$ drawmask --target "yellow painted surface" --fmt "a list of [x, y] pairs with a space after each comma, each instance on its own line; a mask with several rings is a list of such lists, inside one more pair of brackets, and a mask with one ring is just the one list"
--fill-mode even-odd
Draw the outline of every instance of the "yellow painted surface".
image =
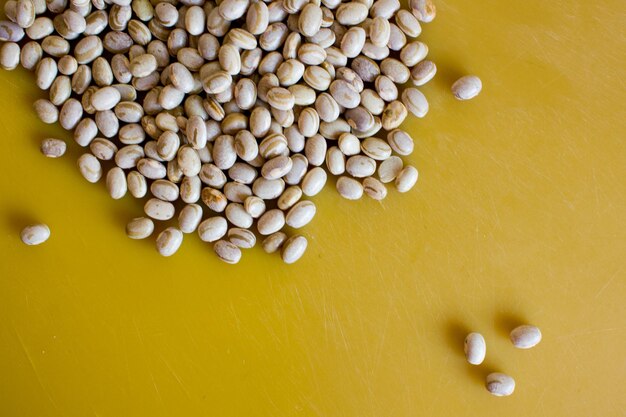
[[[102, 184], [90, 185], [76, 172], [77, 145], [59, 160], [46, 160], [38, 151], [39, 140], [52, 135], [72, 141], [66, 131], [39, 123], [29, 105], [43, 94], [33, 87], [33, 78], [22, 70], [0, 73], [2, 163], [0, 185], [0, 416], [134, 416], [264, 416], [388, 417], [431, 416], [626, 416], [626, 117], [624, 73], [626, 66], [625, 4], [623, 0], [587, 1], [439, 0], [439, 17], [422, 32], [440, 72], [424, 90], [432, 106], [427, 118], [406, 124], [417, 140], [415, 154], [406, 159], [420, 168], [419, 186], [406, 196], [393, 191], [381, 205], [369, 199], [354, 203], [341, 200], [331, 186], [315, 199], [319, 213], [305, 231], [311, 243], [304, 259], [291, 267], [257, 249], [246, 251], [240, 266], [227, 266], [216, 259], [209, 246], [188, 235], [180, 252], [170, 259], [160, 258], [150, 241], [131, 241], [124, 236], [124, 222], [141, 213], [141, 202], [110, 200]], [[537, 323], [545, 333], [543, 343], [529, 351], [514, 350], [506, 335], [517, 322]], [[476, 73], [485, 81], [482, 96], [468, 103], [455, 102], [448, 90], [452, 80], [465, 73]], [[468, 330], [483, 332], [488, 344], [487, 361], [475, 368], [463, 362], [462, 339]], [[484, 375], [494, 369], [514, 375], [518, 386], [512, 398], [493, 398], [483, 388]], [[19, 229], [33, 220], [47, 222], [53, 237], [41, 247], [25, 247], [19, 240]]]

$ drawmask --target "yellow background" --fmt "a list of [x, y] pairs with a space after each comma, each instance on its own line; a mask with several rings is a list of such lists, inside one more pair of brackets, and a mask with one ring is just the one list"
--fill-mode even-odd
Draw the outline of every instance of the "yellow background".
[[[416, 139], [416, 152], [407, 159], [421, 170], [417, 188], [404, 196], [392, 191], [384, 202], [341, 200], [331, 186], [315, 199], [319, 213], [305, 231], [311, 243], [303, 260], [290, 267], [259, 249], [247, 250], [240, 265], [232, 267], [218, 261], [207, 244], [187, 235], [181, 251], [168, 260], [155, 253], [152, 240], [133, 242], [123, 234], [126, 220], [141, 214], [141, 202], [110, 200], [102, 184], [89, 185], [78, 173], [74, 162], [79, 153], [68, 132], [38, 122], [30, 103], [44, 95], [33, 86], [33, 78], [22, 70], [0, 73], [2, 168], [0, 181], [0, 416], [271, 416], [384, 417], [435, 416], [626, 416], [626, 119], [624, 71], [626, 67], [625, 1], [561, 1], [439, 0], [437, 19], [422, 32], [440, 72], [424, 90], [432, 106], [427, 118], [406, 123]], [[544, 333], [543, 343], [528, 352], [514, 349], [507, 338], [508, 330], [520, 321], [538, 324]], [[477, 73], [484, 82], [484, 91], [474, 102], [456, 102], [448, 90], [453, 80], [465, 73]], [[461, 341], [469, 330], [483, 332], [489, 345], [486, 362], [478, 368], [464, 363]], [[484, 376], [493, 369], [511, 374], [517, 380], [517, 391], [509, 398], [492, 398], [483, 387]], [[19, 240], [19, 229], [34, 220], [46, 222], [52, 228], [52, 239], [40, 247], [25, 247]], [[70, 141], [70, 152], [60, 160], [50, 160], [39, 155], [38, 141], [53, 135]]]

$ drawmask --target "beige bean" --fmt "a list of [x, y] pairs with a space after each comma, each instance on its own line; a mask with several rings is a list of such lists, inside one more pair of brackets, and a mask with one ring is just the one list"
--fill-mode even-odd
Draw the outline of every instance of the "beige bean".
[[252, 195], [252, 190], [248, 185], [236, 182], [228, 182], [224, 187], [223, 192], [227, 199], [232, 202], [237, 203], [244, 203], [246, 198]]
[[74, 49], [74, 56], [79, 64], [86, 64], [91, 62], [102, 55], [103, 49], [103, 44], [99, 37], [94, 35], [83, 37], [77, 44]]
[[316, 213], [316, 208], [315, 204], [311, 201], [300, 201], [292, 207], [287, 214], [285, 218], [286, 224], [291, 227], [297, 229], [306, 226], [312, 220]]
[[17, 24], [13, 22], [7, 21], [0, 21], [0, 41], [19, 42], [24, 36], [24, 29]]
[[148, 237], [153, 233], [154, 229], [154, 223], [150, 218], [142, 217], [131, 219], [131, 221], [126, 225], [126, 234], [129, 238], [134, 239], [144, 239]]
[[401, 101], [395, 100], [388, 104], [385, 108], [382, 114], [381, 121], [382, 119], [382, 127], [386, 130], [390, 131], [399, 127], [403, 122], [407, 116], [408, 112], [406, 108]]
[[394, 181], [399, 174], [403, 168], [403, 163], [402, 159], [396, 156], [392, 156], [387, 159], [381, 162], [378, 168], [378, 174], [379, 178], [382, 183], [388, 183]]
[[359, 178], [364, 178], [373, 175], [376, 170], [376, 161], [368, 156], [360, 155], [355, 155], [348, 158], [346, 162], [346, 171], [354, 177]]
[[229, 241], [238, 247], [247, 249], [255, 247], [256, 242], [256, 238], [254, 234], [250, 231], [245, 229], [237, 228], [231, 228], [228, 232], [228, 237]]
[[304, 36], [312, 36], [316, 34], [320, 29], [322, 24], [322, 19], [323, 15], [322, 10], [319, 6], [311, 3], [305, 5], [300, 14], [298, 22], [298, 26], [301, 34]]
[[412, 166], [408, 165], [399, 173], [395, 181], [395, 184], [398, 191], [402, 193], [407, 192], [415, 185], [418, 179], [418, 173], [417, 169]]
[[298, 118], [298, 128], [301, 133], [304, 137], [311, 137], [317, 134], [319, 127], [320, 119], [318, 114], [316, 110], [312, 108], [304, 108], [301, 112]]
[[414, 66], [411, 72], [411, 79], [414, 85], [419, 86], [426, 84], [428, 82], [436, 75], [437, 69], [436, 65], [432, 61], [428, 60], [425, 60], [420, 62]]
[[263, 199], [256, 196], [248, 196], [244, 201], [244, 208], [247, 213], [253, 218], [258, 218], [264, 213], [266, 209], [266, 205]]
[[357, 57], [352, 61], [351, 65], [351, 69], [359, 75], [360, 79], [364, 82], [373, 82], [379, 76], [381, 71], [379, 65], [375, 61], [370, 58], [361, 55]]
[[390, 35], [390, 25], [388, 17], [378, 16], [373, 19], [371, 23], [368, 27], [369, 32], [369, 36], [372, 44], [378, 47], [385, 47], [389, 41]]
[[307, 172], [308, 168], [308, 160], [304, 155], [300, 154], [294, 154], [292, 157], [292, 161], [293, 163], [291, 171], [283, 178], [285, 182], [290, 185], [295, 185], [299, 184]]
[[287, 174], [291, 169], [293, 164], [291, 159], [287, 156], [278, 156], [271, 159], [264, 163], [262, 168], [261, 173], [263, 177], [269, 180], [273, 180], [281, 178]]
[[76, 127], [80, 120], [83, 114], [82, 104], [75, 99], [71, 98], [64, 103], [59, 114], [59, 121], [62, 127], [67, 130], [71, 130]]
[[387, 138], [388, 143], [394, 151], [400, 155], [409, 155], [413, 152], [414, 146], [413, 140], [409, 134], [399, 129], [395, 129], [388, 133]]
[[123, 169], [129, 169], [133, 168], [137, 166], [138, 161], [144, 157], [144, 150], [141, 146], [137, 145], [128, 145], [121, 148], [115, 155], [115, 159], [116, 165]]
[[174, 205], [172, 203], [160, 200], [156, 198], [151, 198], [145, 203], [144, 208], [144, 212], [152, 219], [164, 221], [173, 218], [175, 211]]
[[58, 119], [59, 115], [59, 111], [55, 105], [48, 100], [44, 99], [39, 99], [35, 101], [33, 106], [38, 116], [42, 122], [49, 124], [55, 123]]
[[529, 325], [521, 325], [512, 330], [510, 334], [510, 338], [513, 344], [516, 348], [523, 349], [529, 349], [535, 346], [540, 342], [542, 338], [542, 334], [539, 328], [535, 326]]
[[92, 119], [86, 118], [80, 121], [76, 126], [74, 130], [74, 138], [75, 142], [81, 146], [85, 147], [89, 145], [93, 139], [97, 136], [98, 130], [95, 122]]
[[345, 112], [345, 117], [350, 127], [355, 131], [359, 131], [363, 132], [368, 131], [374, 126], [376, 122], [374, 116], [365, 108], [361, 106], [355, 107], [357, 108], [350, 109]]
[[13, 70], [19, 65], [20, 61], [20, 48], [18, 44], [13, 42], [4, 43], [0, 49], [0, 67], [6, 70]]
[[226, 206], [225, 213], [226, 217], [228, 221], [237, 227], [244, 228], [248, 228], [252, 225], [253, 221], [252, 217], [246, 212], [242, 204], [238, 203], [230, 203]]
[[304, 254], [306, 250], [308, 243], [307, 239], [303, 236], [299, 235], [295, 235], [284, 242], [282, 246], [281, 255], [282, 259], [285, 263], [290, 264], [294, 263], [300, 259]]
[[138, 20], [134, 19], [127, 22], [127, 29], [129, 34], [133, 40], [136, 44], [144, 46], [148, 44], [152, 39], [152, 34], [148, 26]]
[[92, 74], [93, 80], [96, 85], [100, 87], [110, 86], [113, 82], [114, 78], [109, 62], [104, 57], [99, 57], [94, 60], [92, 67]]
[[89, 145], [91, 153], [99, 159], [102, 160], [111, 160], [115, 155], [118, 149], [116, 145], [108, 139], [102, 138], [94, 138]]
[[88, 15], [85, 19], [85, 29], [83, 34], [88, 36], [101, 34], [108, 26], [108, 16], [106, 11], [102, 10], [98, 10]]
[[292, 109], [295, 103], [295, 99], [292, 93], [288, 90], [284, 88], [280, 87], [275, 87], [270, 89], [267, 93], [267, 98], [268, 104], [274, 108], [280, 110], [286, 111]]
[[296, 84], [302, 77], [304, 73], [305, 67], [303, 63], [295, 59], [290, 59], [280, 64], [276, 74], [282, 86], [290, 86]]
[[374, 122], [370, 129], [362, 131], [353, 129], [352, 132], [355, 136], [361, 139], [369, 137], [374, 136], [379, 132], [382, 127], [382, 123], [380, 118], [374, 115], [373, 120]]
[[305, 155], [311, 165], [318, 166], [322, 165], [324, 161], [327, 149], [327, 145], [326, 141], [324, 137], [318, 134], [306, 139], [305, 150]]
[[263, 177], [259, 177], [254, 181], [252, 189], [254, 194], [259, 197], [265, 200], [270, 200], [278, 198], [283, 192], [285, 187], [285, 181], [282, 179], [269, 180]]
[[464, 344], [464, 351], [466, 359], [470, 364], [475, 365], [480, 365], [484, 361], [486, 354], [486, 343], [484, 337], [479, 333], [469, 333], [465, 339]]
[[380, 201], [387, 197], [387, 190], [385, 186], [382, 182], [377, 179], [373, 177], [366, 177], [363, 182], [363, 187], [364, 193], [374, 200]]
[[23, 28], [27, 28], [31, 26], [34, 22], [36, 14], [35, 11], [35, 6], [33, 0], [17, 0], [16, 9], [16, 22], [19, 26]]
[[428, 101], [421, 91], [415, 88], [408, 88], [403, 91], [402, 96], [402, 101], [408, 111], [409, 111], [416, 116], [422, 118], [428, 113], [429, 107]]
[[390, 146], [387, 142], [375, 137], [367, 138], [361, 142], [361, 149], [364, 154], [375, 160], [382, 161], [386, 160], [391, 156], [392, 150]]
[[269, 23], [269, 13], [268, 8], [266, 4], [262, 2], [254, 2], [249, 6], [246, 16], [246, 26], [248, 30], [254, 35], [260, 35], [266, 30]]
[[361, 3], [354, 1], [352, 2], [344, 3], [339, 6], [335, 14], [335, 17], [340, 24], [348, 26], [352, 26], [357, 25], [363, 22], [367, 17], [369, 12], [367, 6]]
[[231, 75], [235, 75], [240, 73], [241, 67], [241, 60], [239, 50], [237, 47], [231, 44], [225, 44], [220, 47], [218, 55], [219, 62], [222, 69], [226, 72]]
[[77, 71], [73, 74], [72, 79], [72, 90], [77, 94], [83, 94], [88, 88], [92, 81], [92, 73], [90, 67], [86, 65], [79, 65]]
[[416, 17], [411, 13], [407, 10], [399, 10], [395, 16], [395, 21], [398, 27], [408, 36], [414, 38], [418, 37], [421, 33], [421, 27]]
[[[114, 109], [115, 114], [119, 120], [128, 123], [136, 123], [140, 121], [144, 114], [143, 109], [138, 103], [130, 101], [122, 101], [117, 104]], [[145, 136], [145, 134], [142, 130], [141, 135], [141, 142]], [[123, 127], [120, 131], [124, 130], [124, 127], [131, 126], [133, 125], [128, 125]], [[135, 125], [140, 129], [141, 129], [141, 125]], [[114, 87], [115, 89], [119, 91], [118, 89]], [[121, 99], [121, 93], [120, 96]]]
[[432, 0], [410, 0], [409, 5], [411, 9], [412, 14], [420, 21], [425, 23], [429, 23], [435, 18], [436, 14], [436, 8]]
[[309, 171], [305, 174], [302, 180], [302, 189], [304, 194], [310, 197], [318, 194], [322, 190], [326, 183], [327, 179], [327, 175], [325, 171], [320, 167], [315, 167]]
[[102, 168], [99, 160], [90, 154], [82, 154], [77, 161], [79, 170], [82, 176], [88, 181], [92, 183], [98, 182], [102, 175]]
[[360, 142], [357, 137], [350, 133], [345, 133], [340, 135], [338, 139], [338, 144], [339, 148], [343, 154], [347, 156], [351, 156], [356, 155], [360, 153]]
[[178, 221], [179, 228], [182, 233], [193, 233], [197, 229], [199, 224], [202, 219], [203, 212], [201, 206], [197, 204], [188, 204], [181, 210], [179, 214]]
[[68, 54], [70, 50], [70, 45], [68, 41], [59, 36], [53, 35], [45, 37], [41, 44], [43, 51], [52, 56], [59, 58]]
[[363, 194], [363, 187], [360, 182], [352, 178], [344, 176], [340, 176], [337, 181], [336, 186], [337, 190], [342, 197], [349, 200], [357, 200], [361, 198]]
[[317, 44], [311, 43], [305, 43], [299, 47], [297, 52], [298, 60], [304, 64], [312, 66], [321, 65], [327, 58], [327, 53], [325, 49], [321, 46]]
[[154, 160], [149, 158], [142, 158], [137, 161], [137, 168], [139, 172], [147, 178], [155, 180], [158, 179], [165, 178], [167, 174], [166, 167], [159, 161]]
[[365, 30], [363, 28], [356, 26], [352, 26], [346, 33], [341, 40], [340, 46], [341, 48], [341, 52], [348, 58], [354, 58], [358, 56], [361, 52], [365, 43], [367, 35]]
[[150, 190], [153, 196], [161, 200], [173, 202], [177, 200], [179, 196], [179, 187], [175, 184], [168, 180], [158, 179], [150, 185]]
[[[34, 70], [41, 59], [43, 54], [43, 51], [40, 45], [36, 41], [32, 41], [25, 44], [21, 49], [19, 57], [19, 62], [25, 69], [30, 70]], [[60, 67], [59, 71], [63, 73]], [[58, 62], [60, 64], [63, 59]]]
[[347, 109], [352, 109], [356, 107], [360, 104], [361, 98], [358, 91], [353, 85], [348, 82], [344, 80], [336, 80], [331, 83], [330, 88], [330, 92], [336, 103]]
[[[115, 115], [114, 112], [109, 110], [109, 111], [96, 112], [96, 116], [95, 118], [97, 127], [104, 136], [108, 138], [112, 138], [118, 133], [119, 129], [119, 121]], [[73, 99], [67, 100], [69, 101]]]
[[288, 147], [291, 152], [296, 153], [300, 152], [304, 149], [305, 145], [305, 137], [300, 131], [297, 125], [295, 124], [285, 129], [284, 134], [287, 140]]
[[228, 72], [224, 71], [217, 71], [202, 80], [204, 91], [210, 94], [218, 94], [223, 92], [230, 88], [232, 81], [232, 76]]
[[384, 59], [388, 57], [390, 53], [389, 48], [385, 45], [381, 46], [377, 46], [372, 43], [368, 41], [365, 44], [362, 51], [362, 54], [369, 58], [379, 61]]
[[321, 93], [317, 98], [315, 102], [315, 107], [321, 120], [328, 123], [336, 121], [340, 114], [340, 110], [339, 105], [332, 95], [327, 93]]
[[163, 231], [159, 234], [156, 240], [156, 247], [159, 253], [163, 256], [167, 257], [171, 256], [178, 251], [182, 243], [183, 239], [183, 233], [178, 229], [173, 227], [169, 227]]
[[262, 235], [269, 235], [275, 233], [279, 231], [284, 227], [285, 223], [285, 217], [283, 212], [279, 209], [274, 209], [267, 211], [259, 217], [257, 224], [257, 228], [258, 232]]
[[385, 105], [385, 101], [379, 96], [377, 92], [371, 89], [364, 89], [360, 95], [360, 104], [365, 108], [373, 115], [379, 115], [383, 112]]
[[278, 198], [277, 205], [279, 209], [283, 210], [287, 210], [299, 201], [303, 194], [301, 188], [298, 186], [291, 186], [287, 187], [280, 197]]
[[338, 119], [330, 123], [324, 122], [320, 123], [319, 133], [325, 138], [332, 140], [338, 139], [340, 135], [344, 133], [348, 133], [351, 131], [351, 127], [347, 121], [343, 119]]
[[201, 193], [201, 198], [204, 203], [210, 209], [215, 212], [223, 212], [228, 204], [228, 201], [225, 195], [220, 191], [216, 189], [209, 187], [205, 187]]
[[303, 77], [304, 81], [312, 88], [319, 91], [326, 91], [329, 87], [332, 80], [331, 75], [323, 68], [319, 66], [308, 66], [305, 70]]
[[497, 396], [509, 396], [514, 392], [515, 388], [515, 380], [511, 377], [505, 374], [501, 373], [490, 373], [486, 378], [486, 388], [492, 395]]
[[56, 63], [52, 58], [47, 57], [40, 60], [36, 68], [36, 84], [40, 89], [45, 90], [49, 89], [56, 76], [58, 71]]
[[200, 172], [202, 163], [196, 150], [191, 147], [187, 145], [183, 145], [185, 146], [180, 147], [177, 154], [177, 160], [178, 164], [182, 171], [184, 175], [190, 177], [198, 175]]
[[482, 83], [480, 79], [476, 76], [472, 75], [468, 75], [461, 78], [455, 82], [452, 86], [452, 91], [454, 96], [459, 100], [469, 100], [477, 96], [481, 92], [482, 88]]
[[24, 227], [21, 232], [20, 237], [23, 243], [30, 246], [34, 245], [38, 245], [45, 242], [49, 239], [51, 233], [49, 227], [44, 224], [35, 224]]
[[214, 242], [220, 239], [227, 234], [228, 226], [226, 219], [220, 216], [214, 216], [206, 219], [199, 224], [197, 228], [200, 239], [205, 242]]
[[241, 250], [234, 244], [228, 241], [222, 240], [218, 240], [214, 245], [214, 250], [217, 255], [219, 259], [229, 264], [235, 264], [239, 262], [241, 258]]
[[133, 197], [138, 198], [143, 198], [147, 193], [147, 183], [145, 177], [137, 171], [130, 171], [127, 176], [127, 186], [130, 193]]
[[157, 69], [157, 63], [156, 59], [153, 55], [146, 53], [147, 54], [142, 54], [135, 57], [130, 61], [130, 65], [129, 69], [133, 77], [146, 77]]
[[263, 240], [262, 245], [264, 251], [269, 254], [277, 252], [283, 245], [286, 240], [288, 239], [287, 235], [283, 232], [277, 232], [268, 236]]
[[121, 94], [116, 88], [109, 86], [98, 89], [91, 97], [91, 104], [96, 111], [102, 111], [109, 110], [113, 108], [119, 103], [121, 99]]
[[121, 199], [126, 194], [127, 190], [127, 186], [126, 177], [123, 170], [118, 167], [114, 167], [107, 172], [106, 181], [106, 186], [108, 191], [110, 195], [113, 199]]
[[182, 179], [180, 186], [180, 197], [182, 201], [188, 204], [195, 203], [200, 200], [201, 191], [202, 183], [199, 176], [187, 176]]
[[29, 38], [35, 40], [43, 39], [54, 32], [53, 22], [50, 18], [41, 16], [34, 19], [33, 23], [30, 27], [26, 29], [26, 33]]
[[394, 58], [386, 58], [381, 62], [380, 67], [382, 73], [391, 79], [394, 83], [399, 84], [403, 84], [409, 80], [410, 76], [410, 71], [407, 66], [402, 63], [403, 62]]
[[50, 138], [46, 138], [41, 142], [40, 149], [42, 154], [47, 157], [52, 158], [56, 158], [60, 157], [65, 154], [66, 150], [66, 144], [63, 140]]
[[213, 157], [215, 165], [219, 168], [223, 170], [227, 170], [236, 162], [237, 154], [235, 149], [234, 138], [229, 135], [221, 135], [215, 139], [213, 149]]
[[257, 90], [256, 85], [251, 79], [243, 78], [239, 80], [235, 86], [234, 94], [237, 105], [241, 110], [247, 110], [251, 109], [255, 105], [257, 97]]

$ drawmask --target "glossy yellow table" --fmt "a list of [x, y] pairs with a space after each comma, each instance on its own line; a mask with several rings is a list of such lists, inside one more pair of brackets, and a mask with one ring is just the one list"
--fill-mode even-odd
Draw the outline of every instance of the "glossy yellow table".
[[[130, 241], [123, 232], [126, 221], [142, 212], [140, 201], [111, 201], [102, 184], [90, 185], [76, 172], [77, 145], [60, 160], [47, 160], [37, 151], [40, 139], [54, 135], [72, 141], [68, 132], [38, 122], [30, 103], [42, 95], [24, 70], [0, 74], [2, 161], [0, 195], [0, 416], [152, 416], [267, 416], [384, 417], [435, 416], [626, 416], [626, 199], [625, 84], [626, 51], [623, 1], [438, 1], [439, 15], [422, 33], [440, 72], [424, 90], [432, 106], [427, 118], [406, 123], [416, 138], [416, 153], [407, 159], [421, 170], [417, 188], [403, 196], [393, 190], [384, 202], [342, 200], [331, 187], [315, 199], [319, 213], [305, 231], [311, 243], [304, 259], [290, 267], [258, 248], [246, 251], [239, 266], [224, 265], [196, 236], [187, 236], [180, 252], [168, 260], [155, 253], [153, 241]], [[541, 345], [529, 351], [515, 350], [506, 337], [512, 326], [522, 322], [537, 323], [545, 334]], [[465, 73], [477, 73], [484, 81], [484, 91], [474, 102], [456, 102], [448, 90], [453, 80]], [[489, 345], [486, 363], [474, 368], [463, 361], [462, 340], [468, 330], [483, 332]], [[511, 374], [518, 383], [513, 397], [492, 398], [483, 387], [484, 376], [493, 369]], [[26, 247], [19, 241], [19, 229], [35, 220], [50, 224], [52, 238], [40, 247]]]

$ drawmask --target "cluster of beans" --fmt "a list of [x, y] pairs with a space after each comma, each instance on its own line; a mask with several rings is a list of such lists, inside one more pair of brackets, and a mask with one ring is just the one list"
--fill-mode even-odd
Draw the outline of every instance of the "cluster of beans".
[[[178, 226], [166, 228], [156, 238], [158, 252], [168, 257], [177, 251], [185, 233], [197, 232], [202, 241], [214, 242], [214, 250], [223, 262], [238, 263], [242, 249], [256, 245], [256, 235], [251, 229], [254, 223], [267, 253], [280, 251], [283, 261], [293, 263], [306, 251], [307, 239], [300, 235], [287, 236], [283, 228], [300, 229], [310, 222], [316, 213], [315, 203], [304, 198], [318, 194], [326, 184], [328, 174], [339, 176], [335, 186], [342, 197], [354, 200], [366, 195], [376, 200], [385, 199], [389, 182], [404, 193], [416, 184], [419, 172], [400, 158], [413, 153], [413, 138], [399, 127], [410, 112], [420, 118], [428, 112], [428, 102], [417, 88], [432, 79], [437, 69], [427, 58], [428, 47], [415, 39], [421, 34], [420, 22], [430, 22], [436, 13], [430, 0], [411, 0], [409, 10], [402, 10], [399, 0], [220, 0], [10, 0], [5, 3], [6, 20], [0, 21], [0, 64], [5, 70], [21, 66], [35, 72], [37, 86], [49, 93], [49, 98], [37, 100], [34, 107], [41, 120], [73, 132], [74, 141], [87, 151], [77, 161], [81, 173], [90, 183], [105, 178], [110, 195], [117, 200], [129, 193], [136, 198], [146, 198], [143, 217], [132, 220], [126, 228], [129, 237], [139, 239], [152, 235], [155, 221], [168, 221], [178, 213]], [[66, 143], [58, 139], [45, 139], [40, 148], [47, 157], [64, 155]], [[409, 82], [413, 84], [400, 92], [398, 86]]]

